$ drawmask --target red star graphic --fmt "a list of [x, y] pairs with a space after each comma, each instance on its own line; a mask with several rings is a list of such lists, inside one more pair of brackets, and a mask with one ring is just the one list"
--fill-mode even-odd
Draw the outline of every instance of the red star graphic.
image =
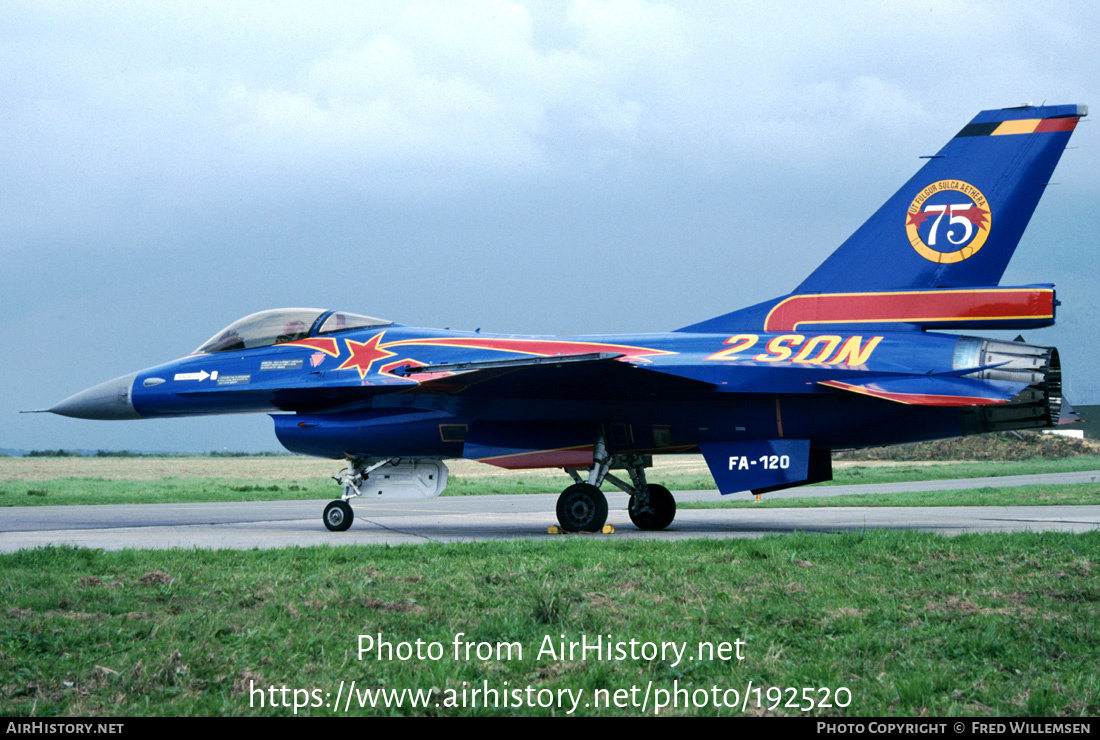
[[364, 343], [357, 342], [349, 339], [344, 339], [351, 356], [337, 369], [357, 369], [362, 380], [369, 372], [372, 365], [375, 361], [396, 355], [382, 348], [378, 345], [384, 333], [380, 332]]
[[920, 211], [908, 214], [907, 225], [913, 226], [919, 229], [922, 223], [928, 218], [930, 214]]

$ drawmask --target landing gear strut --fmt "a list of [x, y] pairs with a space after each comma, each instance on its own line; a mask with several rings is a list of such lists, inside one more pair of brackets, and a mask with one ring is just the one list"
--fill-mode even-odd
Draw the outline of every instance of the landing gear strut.
[[[628, 512], [632, 522], [641, 530], [662, 530], [669, 526], [675, 517], [676, 509], [675, 499], [666, 487], [646, 483], [645, 468], [649, 463], [649, 457], [640, 455], [612, 455], [607, 453], [602, 426], [597, 434], [593, 452], [593, 466], [587, 469], [567, 468], [566, 471], [576, 482], [564, 490], [559, 497], [556, 507], [558, 520], [563, 530], [575, 532], [599, 532], [607, 520], [608, 503], [599, 486], [606, 480], [630, 495]], [[612, 468], [628, 470], [631, 481], [627, 483], [608, 472]], [[580, 474], [581, 469], [588, 473], [586, 481]]]
[[331, 477], [343, 486], [342, 495], [340, 499], [332, 501], [324, 508], [323, 521], [327, 529], [331, 531], [346, 531], [351, 525], [354, 519], [354, 513], [348, 501], [352, 498], [362, 495], [362, 487], [367, 480], [369, 473], [397, 459], [389, 458], [370, 463], [362, 457], [348, 456], [348, 466], [345, 472]]

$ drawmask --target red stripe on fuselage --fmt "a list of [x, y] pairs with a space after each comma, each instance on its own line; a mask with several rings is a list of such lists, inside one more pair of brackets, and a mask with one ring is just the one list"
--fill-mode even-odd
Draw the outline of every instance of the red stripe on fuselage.
[[591, 467], [593, 460], [593, 447], [589, 445], [576, 448], [527, 452], [481, 459], [477, 461], [508, 469], [556, 468], [573, 467]]
[[796, 295], [783, 300], [769, 312], [763, 328], [767, 331], [792, 331], [805, 324], [880, 323], [905, 323], [1052, 318], [1054, 309], [1054, 291], [1042, 288], [1016, 289], [946, 290], [873, 293], [819, 294]]
[[280, 346], [303, 346], [318, 350], [327, 354], [333, 357], [338, 357], [340, 354], [336, 338], [305, 338], [285, 343]]
[[867, 387], [845, 383], [838, 381], [821, 381], [820, 385], [833, 387], [848, 391], [908, 405], [935, 406], [946, 407], [989, 405], [1007, 403], [1003, 400], [979, 397], [926, 394], [900, 393], [874, 390]]
[[621, 353], [629, 357], [651, 355], [676, 354], [675, 352], [625, 345], [557, 340], [456, 337], [399, 340], [382, 344], [386, 348], [407, 345], [417, 345], [444, 346], [491, 350], [546, 357], [601, 352]]

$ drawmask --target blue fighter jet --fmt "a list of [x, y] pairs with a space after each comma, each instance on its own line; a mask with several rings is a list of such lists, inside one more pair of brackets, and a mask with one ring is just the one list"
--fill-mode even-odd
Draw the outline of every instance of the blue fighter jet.
[[509, 469], [562, 468], [573, 480], [556, 502], [559, 523], [567, 531], [600, 531], [609, 512], [601, 486], [608, 482], [630, 494], [629, 517], [640, 529], [659, 530], [672, 524], [677, 506], [668, 489], [645, 478], [653, 455], [702, 452], [721, 493], [769, 491], [831, 479], [831, 451], [1018, 429], [1049, 427], [1074, 416], [1062, 399], [1061, 369], [1057, 349], [939, 332], [934, 330], [1029, 329], [1053, 325], [1057, 303], [1052, 285], [1000, 286], [999, 281], [1085, 106], [1061, 105], [984, 111], [965, 126], [791, 294], [666, 333], [564, 337], [500, 335], [419, 328], [350, 312], [302, 308], [262, 311], [232, 323], [186, 357], [110, 380], [71, 397], [44, 411], [86, 419], [131, 419], [271, 411], [279, 441], [291, 452], [346, 461], [340, 497], [326, 506], [322, 520], [329, 530], [344, 531], [353, 523], [352, 498], [439, 496], [447, 483], [446, 459], [467, 458]]

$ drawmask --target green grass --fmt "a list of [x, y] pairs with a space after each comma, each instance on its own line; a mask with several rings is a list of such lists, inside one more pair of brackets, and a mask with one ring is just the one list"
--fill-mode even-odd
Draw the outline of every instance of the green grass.
[[1094, 456], [1098, 453], [1095, 440], [1077, 439], [1064, 436], [1033, 431], [1014, 432], [1010, 431], [931, 441], [842, 451], [837, 454], [837, 459], [854, 460], [871, 460], [918, 461], [941, 460], [951, 461], [966, 460], [1004, 461], [1027, 459], [1057, 459], [1079, 456]]
[[[340, 491], [332, 479], [321, 477], [301, 478], [279, 481], [245, 478], [175, 477], [147, 480], [71, 477], [42, 480], [0, 480], [0, 506], [32, 506], [37, 505], [214, 502], [273, 500], [306, 500], [335, 498]], [[836, 470], [834, 481], [823, 485], [879, 483], [1091, 470], [1100, 469], [1100, 457], [1077, 457], [1058, 460], [1037, 460], [1005, 463], [989, 462], [950, 463], [927, 465], [909, 464], [893, 466], [860, 465]], [[513, 476], [463, 477], [451, 476], [445, 496], [535, 493], [560, 493], [568, 482], [566, 475], [517, 473]], [[651, 482], [659, 482], [674, 490], [714, 490], [713, 481], [708, 477], [692, 474], [654, 475], [651, 471]], [[1005, 494], [1018, 503], [1030, 503], [1027, 492], [1009, 493]], [[928, 494], [919, 494], [921, 501]], [[1089, 502], [1074, 499], [1073, 503]]]
[[1100, 483], [1080, 483], [1076, 484], [1039, 485], [902, 493], [845, 495], [815, 498], [809, 490], [805, 491], [808, 495], [795, 498], [771, 498], [765, 493], [759, 501], [747, 494], [736, 494], [711, 501], [678, 502], [678, 508], [689, 509], [724, 508], [854, 507], [970, 506], [1087, 505], [1100, 505]]
[[1100, 457], [1089, 456], [1059, 459], [1041, 459], [923, 464], [899, 464], [887, 466], [865, 465], [856, 465], [834, 469], [834, 480], [820, 485], [842, 485], [868, 483], [879, 483], [1006, 476], [1096, 470], [1100, 470]]
[[[1100, 711], [1100, 679], [1096, 671], [1096, 644], [1100, 637], [1099, 534], [970, 534], [951, 538], [912, 532], [875, 531], [850, 535], [794, 535], [756, 540], [619, 542], [605, 538], [559, 538], [545, 541], [387, 547], [324, 547], [275, 551], [102, 551], [48, 547], [0, 557], [0, 715], [76, 716], [291, 714], [293, 709], [250, 706], [249, 684], [337, 692], [341, 680], [365, 688], [432, 690], [428, 709], [357, 710], [354, 714], [551, 714], [549, 709], [466, 709], [433, 706], [467, 686], [584, 690], [588, 699], [596, 689], [694, 689], [762, 687], [848, 687], [852, 704], [822, 714], [881, 716], [1096, 716]], [[744, 659], [675, 662], [670, 658], [604, 661], [536, 654], [543, 639], [558, 640], [611, 635], [613, 640], [687, 642], [744, 640]], [[379, 635], [392, 642], [437, 641], [445, 648], [443, 660], [357, 660], [357, 635]], [[458, 632], [474, 643], [519, 642], [523, 660], [454, 660], [450, 646]], [[662, 714], [740, 714], [739, 709], [679, 708]], [[638, 715], [640, 708], [584, 708], [577, 713]], [[332, 715], [328, 708], [305, 708], [299, 714]]]
[[305, 500], [337, 497], [339, 490], [331, 480], [302, 479], [288, 482], [248, 479], [192, 478], [165, 478], [153, 480], [114, 480], [98, 478], [57, 478], [46, 480], [12, 480], [0, 481], [0, 506], [31, 506], [36, 505], [219, 502], [272, 500]]

